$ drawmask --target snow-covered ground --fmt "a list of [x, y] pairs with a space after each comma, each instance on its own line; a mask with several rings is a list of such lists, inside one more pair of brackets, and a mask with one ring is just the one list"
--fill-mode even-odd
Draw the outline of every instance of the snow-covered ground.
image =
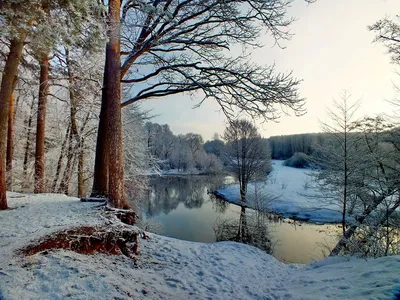
[[400, 292], [400, 256], [382, 258], [374, 260], [335, 258], [326, 259], [309, 265], [285, 265], [269, 255], [254, 247], [232, 242], [226, 242], [207, 244], [183, 241], [151, 234], [150, 239], [141, 241], [140, 252], [136, 266], [132, 260], [124, 256], [90, 255], [83, 255], [68, 251], [58, 251], [36, 254], [29, 257], [21, 257], [14, 251], [33, 239], [59, 229], [80, 224], [97, 224], [102, 222], [101, 209], [92, 203], [83, 203], [74, 198], [52, 194], [33, 196], [12, 193], [9, 198], [10, 210], [0, 212], [0, 299], [160, 299], [396, 299], [395, 294]]
[[[339, 206], [330, 204], [315, 196], [319, 193], [312, 188], [312, 179], [309, 175], [312, 171], [305, 169], [300, 169], [284, 166], [282, 160], [272, 160], [273, 170], [269, 176], [266, 183], [249, 184], [247, 193], [246, 206], [252, 208], [258, 208], [270, 210], [286, 217], [295, 217], [317, 223], [335, 223], [341, 221], [341, 215]], [[240, 192], [238, 184], [234, 184], [215, 192], [221, 196], [229, 202], [242, 205], [240, 202]], [[262, 195], [263, 200], [255, 201], [254, 192], [258, 187], [258, 193]]]

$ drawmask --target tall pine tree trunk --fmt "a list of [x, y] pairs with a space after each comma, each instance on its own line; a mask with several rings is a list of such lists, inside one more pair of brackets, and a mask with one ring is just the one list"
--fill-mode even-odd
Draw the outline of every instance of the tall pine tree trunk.
[[18, 69], [26, 36], [26, 32], [20, 33], [19, 39], [12, 39], [10, 46], [10, 50], [5, 64], [0, 89], [0, 210], [8, 209], [6, 194], [6, 155], [8, 123], [9, 107], [10, 98], [13, 92], [14, 79], [17, 75]]
[[[13, 163], [14, 145], [14, 118], [15, 114], [14, 103], [14, 92], [12, 92], [9, 102], [8, 128], [7, 136], [7, 140], [6, 163], [6, 179], [7, 189], [11, 191], [13, 190], [12, 185], [13, 187], [13, 168], [12, 161]], [[15, 89], [17, 81], [17, 77], [15, 77], [14, 80], [13, 86], [13, 90]]]
[[120, 0], [109, 0], [109, 30], [108, 35], [109, 39], [106, 50], [106, 54], [108, 77], [107, 94], [108, 122], [108, 132], [107, 130], [109, 161], [109, 183], [108, 187], [109, 197], [109, 205], [118, 208], [130, 208], [125, 198], [124, 187], [123, 153], [122, 140], [121, 100], [121, 82], [120, 84], [121, 72], [120, 45]]
[[96, 149], [94, 172], [94, 177], [92, 190], [91, 197], [108, 197], [108, 146], [107, 131], [108, 121], [107, 98], [108, 75], [107, 56], [104, 69], [103, 78], [102, 99], [99, 123], [97, 136]]
[[45, 173], [44, 175], [45, 167], [44, 155], [45, 153], [45, 128], [46, 108], [48, 91], [49, 83], [48, 85], [49, 75], [49, 59], [47, 53], [42, 55], [40, 63], [40, 77], [39, 96], [37, 116], [36, 146], [35, 159], [35, 172], [34, 193], [45, 193]]

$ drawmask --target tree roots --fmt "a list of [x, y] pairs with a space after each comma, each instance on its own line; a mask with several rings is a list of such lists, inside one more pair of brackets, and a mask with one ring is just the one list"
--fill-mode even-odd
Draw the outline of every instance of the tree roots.
[[23, 255], [29, 256], [44, 251], [59, 249], [70, 250], [82, 254], [92, 254], [101, 253], [111, 255], [124, 255], [134, 259], [134, 255], [138, 255], [138, 239], [141, 234], [143, 238], [147, 238], [146, 234], [142, 232], [136, 227], [124, 225], [133, 225], [136, 220], [136, 213], [130, 210], [111, 210], [107, 209], [103, 217], [106, 221], [104, 225], [92, 226], [83, 226], [75, 227], [59, 231], [46, 236], [20, 250]]

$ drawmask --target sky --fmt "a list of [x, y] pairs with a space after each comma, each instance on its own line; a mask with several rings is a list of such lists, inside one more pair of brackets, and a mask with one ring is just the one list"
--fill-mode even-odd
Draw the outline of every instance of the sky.
[[[252, 52], [252, 59], [259, 64], [269, 65], [275, 63], [277, 71], [284, 72], [293, 71], [293, 76], [303, 80], [299, 88], [300, 96], [307, 99], [306, 104], [307, 114], [301, 117], [289, 116], [282, 116], [278, 122], [257, 123], [262, 136], [266, 137], [280, 135], [321, 131], [320, 122], [327, 122], [326, 111], [334, 99], [339, 100], [340, 92], [347, 90], [352, 94], [352, 100], [361, 100], [361, 106], [358, 112], [359, 116], [366, 115], [372, 116], [393, 111], [393, 106], [387, 102], [396, 96], [394, 83], [400, 83], [400, 77], [396, 72], [396, 66], [390, 63], [390, 58], [383, 45], [373, 42], [374, 34], [366, 28], [385, 16], [393, 17], [400, 12], [400, 0], [319, 0], [311, 5], [302, 0], [296, 0], [288, 10], [288, 15], [297, 19], [289, 28], [293, 36], [291, 40], [283, 43], [284, 49], [274, 46], [272, 39], [265, 35], [261, 41], [265, 46]], [[214, 100], [208, 99], [198, 108], [193, 108], [200, 99], [191, 99], [189, 95], [180, 95], [166, 98], [146, 100], [143, 104], [143, 109], [152, 109], [152, 113], [157, 116], [151, 121], [163, 124], [167, 123], [175, 134], [184, 134], [188, 132], [200, 133], [205, 140], [211, 139], [214, 133], [222, 134], [227, 121]]]

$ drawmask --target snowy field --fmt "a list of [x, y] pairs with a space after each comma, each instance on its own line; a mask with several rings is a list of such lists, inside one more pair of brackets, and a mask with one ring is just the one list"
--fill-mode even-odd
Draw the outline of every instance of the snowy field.
[[[317, 223], [337, 223], [341, 222], [341, 218], [340, 207], [336, 205], [325, 203], [316, 197], [312, 197], [319, 193], [312, 188], [312, 179], [309, 175], [312, 171], [305, 169], [299, 169], [283, 166], [283, 160], [272, 160], [273, 171], [268, 177], [267, 183], [249, 184], [247, 193], [246, 206], [252, 208], [268, 209], [285, 217], [295, 217]], [[217, 190], [217, 194], [232, 203], [240, 204], [240, 192], [238, 184], [234, 184], [225, 188]], [[255, 201], [255, 187], [264, 200]]]
[[232, 242], [225, 242], [210, 244], [188, 242], [150, 234], [151, 239], [141, 241], [137, 265], [131, 259], [122, 256], [92, 255], [83, 255], [68, 251], [58, 251], [36, 254], [29, 257], [18, 256], [15, 251], [30, 241], [53, 231], [81, 224], [100, 224], [102, 209], [91, 203], [81, 203], [78, 199], [54, 194], [34, 195], [9, 194], [10, 211], [0, 211], [0, 299], [200, 299], [396, 299], [395, 295], [400, 292], [400, 256], [388, 257], [372, 260], [337, 258], [326, 259], [309, 265], [285, 265], [257, 248]]

